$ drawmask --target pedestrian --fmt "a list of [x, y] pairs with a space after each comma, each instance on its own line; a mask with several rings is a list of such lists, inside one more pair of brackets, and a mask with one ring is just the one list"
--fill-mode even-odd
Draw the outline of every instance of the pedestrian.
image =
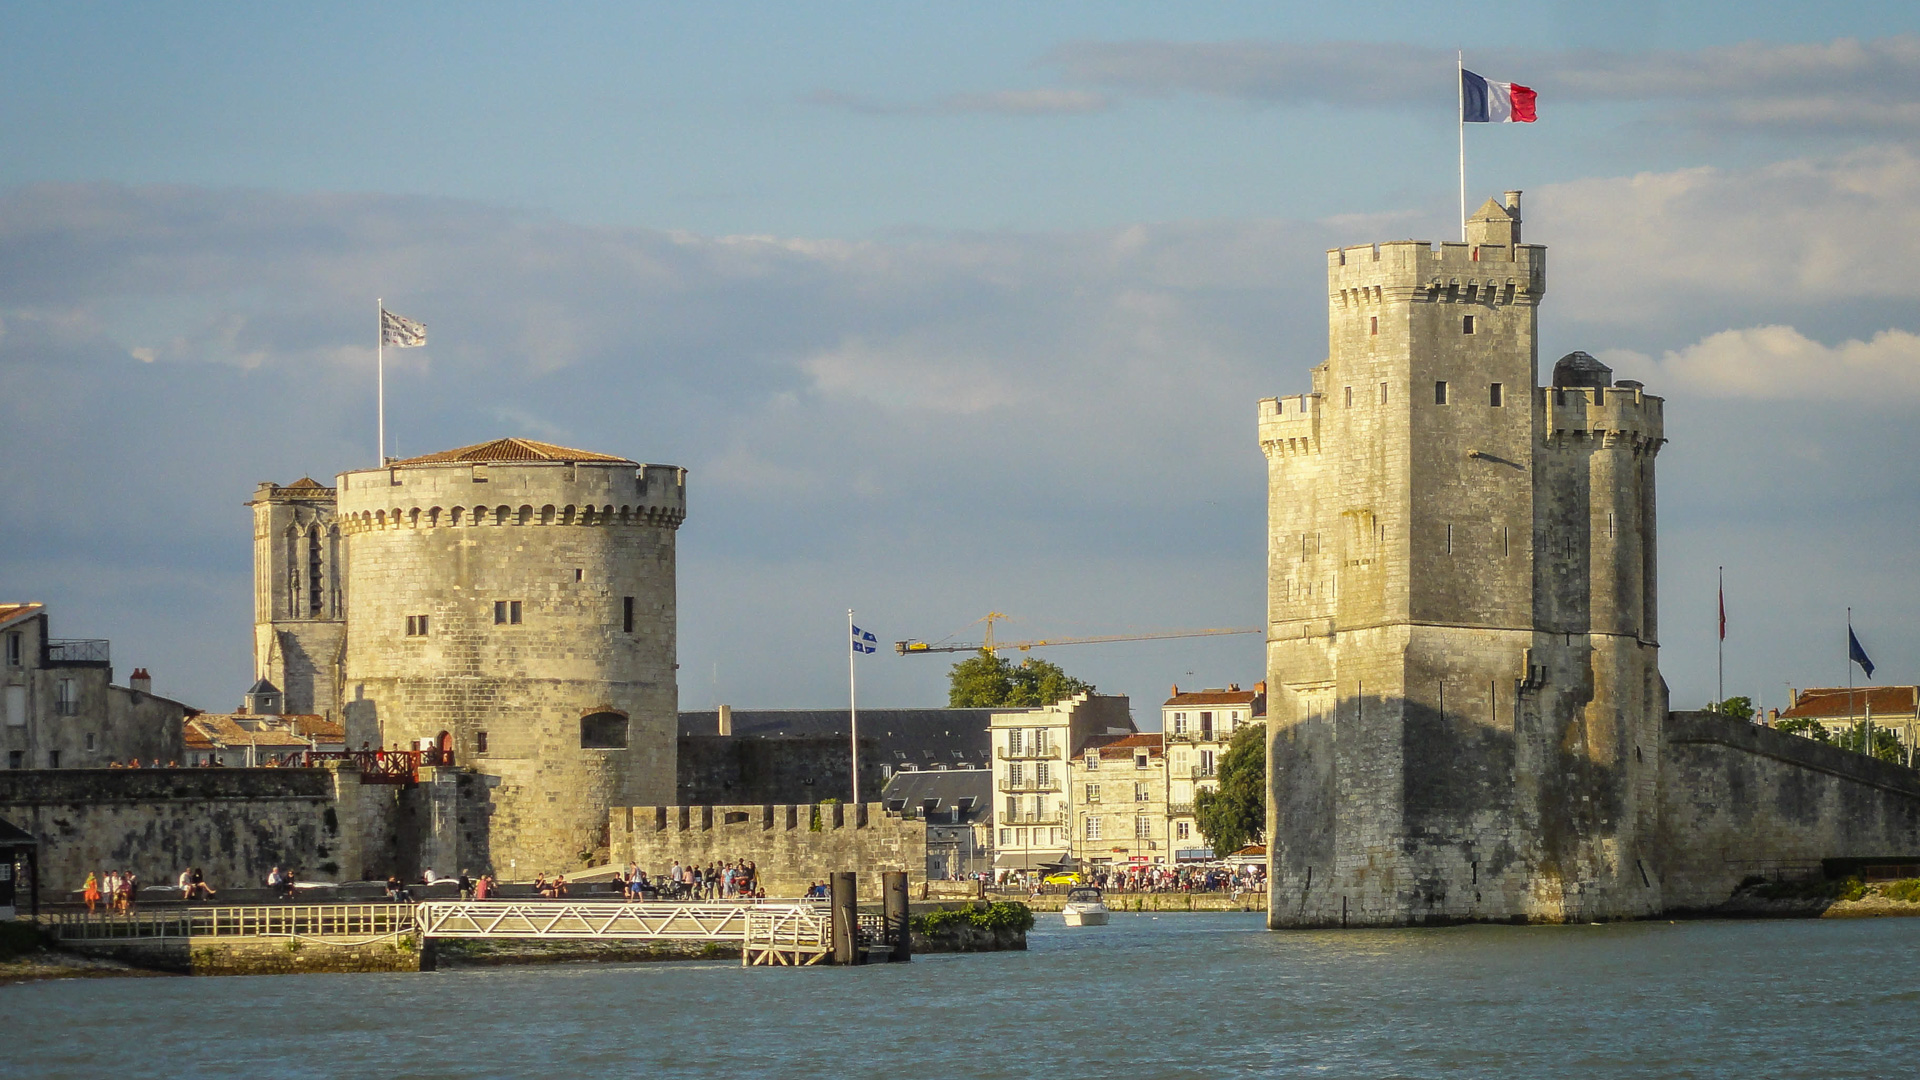
[[458, 887], [460, 895], [463, 900], [470, 900], [474, 898], [475, 886], [468, 869], [463, 868], [459, 873], [458, 882]]
[[133, 913], [137, 895], [137, 876], [129, 870], [123, 873], [121, 879], [120, 894], [121, 910], [128, 915]]
[[99, 880], [94, 872], [89, 872], [83, 887], [83, 897], [89, 914], [95, 914], [101, 897], [101, 889]]

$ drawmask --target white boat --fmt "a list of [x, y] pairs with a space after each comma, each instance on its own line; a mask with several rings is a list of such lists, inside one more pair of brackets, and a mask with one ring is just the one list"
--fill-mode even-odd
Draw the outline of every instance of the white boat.
[[1098, 926], [1108, 924], [1110, 912], [1104, 903], [1101, 890], [1091, 887], [1076, 887], [1069, 892], [1067, 900], [1062, 910], [1066, 926]]

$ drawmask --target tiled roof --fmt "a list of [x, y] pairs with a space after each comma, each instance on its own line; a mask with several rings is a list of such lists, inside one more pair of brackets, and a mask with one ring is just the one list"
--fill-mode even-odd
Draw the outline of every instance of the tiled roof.
[[307, 749], [309, 745], [306, 739], [284, 730], [269, 729], [254, 731], [241, 726], [231, 714], [202, 714], [186, 721], [186, 730], [190, 732], [199, 729], [212, 745], [237, 749], [251, 746], [268, 751], [299, 749]]
[[467, 462], [478, 463], [501, 462], [595, 462], [637, 464], [629, 459], [520, 438], [505, 438], [422, 456], [390, 462], [390, 466], [402, 466]]
[[944, 814], [959, 806], [962, 799], [972, 800], [962, 811], [962, 821], [969, 822], [986, 819], [991, 814], [993, 774], [985, 769], [959, 771], [919, 771], [899, 772], [888, 780], [881, 797], [892, 809], [897, 804], [924, 809], [929, 801], [935, 804], [930, 808], [937, 814]]
[[1851, 692], [1846, 688], [1811, 688], [1800, 690], [1795, 705], [1780, 712], [1780, 719], [1814, 718], [1829, 719], [1863, 718], [1869, 707], [1875, 715], [1911, 716], [1915, 713], [1916, 690], [1914, 686], [1855, 687]]
[[322, 491], [333, 490], [310, 477], [302, 477], [302, 478], [284, 487], [283, 491], [304, 491], [311, 490]]
[[344, 742], [345, 736], [344, 725], [317, 714], [284, 714], [281, 719], [288, 722], [293, 732], [302, 737], [310, 737], [323, 742]]
[[44, 604], [30, 602], [28, 603], [0, 604], [0, 627], [18, 619], [30, 616], [44, 610]]
[[1165, 702], [1165, 706], [1237, 705], [1252, 706], [1260, 696], [1256, 691], [1242, 690], [1205, 689], [1205, 690], [1176, 693]]
[[1160, 756], [1164, 753], [1164, 735], [1157, 733], [1136, 733], [1119, 736], [1098, 736], [1088, 739], [1085, 749], [1098, 749], [1101, 759], [1132, 760], [1140, 750], [1146, 750], [1150, 758]]

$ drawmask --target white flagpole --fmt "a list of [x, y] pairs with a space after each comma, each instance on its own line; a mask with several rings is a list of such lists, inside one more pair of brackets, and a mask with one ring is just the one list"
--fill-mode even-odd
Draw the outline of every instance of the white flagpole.
[[385, 467], [384, 412], [384, 308], [383, 299], [377, 298], [377, 436], [378, 440], [377, 467]]
[[857, 694], [853, 623], [854, 609], [848, 609], [849, 680], [850, 702], [850, 723], [852, 759], [852, 801], [855, 808], [855, 819], [857, 823], [860, 800], [858, 769]]
[[1462, 242], [1467, 240], [1467, 205], [1464, 137], [1464, 67], [1463, 50], [1457, 52], [1457, 72], [1456, 79], [1457, 101], [1456, 116], [1458, 129], [1459, 149], [1459, 213], [1461, 224]]

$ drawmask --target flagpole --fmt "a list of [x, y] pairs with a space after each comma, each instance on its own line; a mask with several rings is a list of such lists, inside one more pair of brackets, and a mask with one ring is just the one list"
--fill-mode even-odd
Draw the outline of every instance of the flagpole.
[[1724, 650], [1725, 628], [1724, 585], [1724, 566], [1720, 566], [1719, 571], [1718, 653], [1717, 660], [1717, 683], [1716, 712], [1724, 712]]
[[385, 467], [384, 413], [384, 309], [383, 299], [377, 298], [376, 303], [378, 312], [376, 321], [377, 355], [377, 436], [378, 440], [377, 467]]
[[1853, 677], [1852, 672], [1854, 667], [1853, 650], [1854, 637], [1851, 628], [1851, 610], [1850, 605], [1847, 609], [1848, 648], [1848, 657], [1846, 662], [1848, 677], [1849, 729], [1852, 729], [1854, 721]]
[[850, 719], [852, 774], [852, 802], [855, 808], [855, 822], [858, 820], [858, 807], [860, 803], [858, 768], [857, 699], [856, 669], [854, 643], [854, 609], [848, 609], [849, 686], [850, 698]]
[[1458, 129], [1459, 151], [1459, 211], [1462, 241], [1467, 241], [1467, 205], [1464, 137], [1464, 67], [1463, 50], [1457, 52], [1457, 70], [1456, 81], [1457, 101], [1456, 116]]

